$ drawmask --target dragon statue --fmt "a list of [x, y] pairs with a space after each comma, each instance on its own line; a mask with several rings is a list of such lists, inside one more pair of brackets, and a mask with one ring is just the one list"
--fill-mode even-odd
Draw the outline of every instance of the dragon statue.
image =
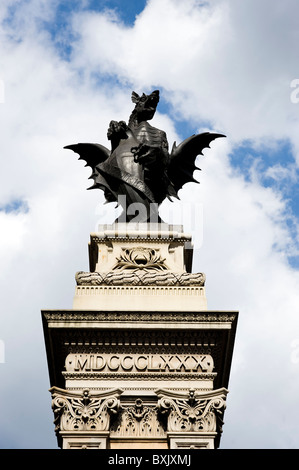
[[107, 136], [111, 143], [111, 150], [100, 144], [94, 143], [81, 143], [69, 145], [63, 148], [70, 149], [79, 154], [79, 159], [83, 159], [92, 170], [90, 178], [94, 180], [94, 184], [90, 189], [98, 188], [104, 191], [106, 202], [116, 202], [122, 206], [123, 212], [117, 220], [119, 222], [128, 222], [132, 220], [139, 222], [161, 222], [158, 212], [159, 205], [167, 198], [178, 197], [178, 192], [187, 182], [197, 182], [193, 176], [194, 171], [198, 169], [195, 164], [196, 158], [214, 139], [225, 136], [221, 134], [207, 132], [191, 136], [178, 145], [174, 144], [170, 153], [166, 133], [152, 126], [147, 122], [154, 117], [159, 100], [159, 91], [155, 90], [149, 96], [143, 93], [140, 97], [136, 92], [132, 91], [132, 101], [135, 105], [128, 122], [122, 121], [110, 121]]

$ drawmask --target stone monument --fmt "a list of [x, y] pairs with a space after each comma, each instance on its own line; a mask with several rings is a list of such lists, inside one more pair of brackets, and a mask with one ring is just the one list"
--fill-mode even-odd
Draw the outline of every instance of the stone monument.
[[185, 183], [194, 181], [195, 159], [214, 139], [225, 136], [208, 132], [190, 137], [169, 152], [166, 134], [147, 123], [154, 116], [159, 99], [159, 90], [147, 95], [131, 94], [135, 107], [127, 123], [111, 121], [107, 134], [111, 144], [111, 151], [99, 144], [83, 143], [66, 146], [80, 156], [92, 170], [93, 188], [103, 189], [107, 202], [117, 202], [122, 208], [122, 213], [112, 225], [100, 225], [97, 232], [90, 235], [89, 250], [89, 272], [78, 272], [72, 310], [42, 310], [42, 317], [50, 380], [55, 429], [59, 447], [66, 449], [216, 449], [219, 445], [222, 429], [238, 312], [207, 311], [204, 273], [192, 273], [192, 239], [180, 225], [169, 225], [159, 216], [159, 207], [165, 198], [178, 197], [178, 192]]

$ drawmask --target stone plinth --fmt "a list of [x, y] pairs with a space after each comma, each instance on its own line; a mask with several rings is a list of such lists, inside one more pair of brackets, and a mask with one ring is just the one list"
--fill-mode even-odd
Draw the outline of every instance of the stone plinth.
[[162, 311], [166, 309], [180, 311], [207, 310], [207, 305], [205, 291], [205, 277], [203, 273], [191, 273], [192, 253], [191, 237], [183, 233], [181, 226], [169, 226], [165, 224], [117, 224], [110, 226], [101, 226], [98, 233], [92, 233], [89, 246], [90, 262], [90, 272], [77, 272], [76, 277], [77, 283], [73, 305], [73, 309], [92, 309], [121, 310], [124, 305], [130, 305], [130, 310], [157, 310]]
[[221, 434], [238, 313], [210, 311], [206, 308], [204, 273], [191, 273], [192, 247], [191, 238], [183, 234], [181, 227], [150, 227], [136, 227], [120, 226], [100, 227], [96, 234], [92, 234], [89, 246], [90, 272], [80, 272], [75, 275], [77, 283], [72, 310], [43, 310], [42, 315], [51, 386], [52, 400], [58, 444], [63, 448], [155, 448], [160, 449], [213, 448], [218, 447]]

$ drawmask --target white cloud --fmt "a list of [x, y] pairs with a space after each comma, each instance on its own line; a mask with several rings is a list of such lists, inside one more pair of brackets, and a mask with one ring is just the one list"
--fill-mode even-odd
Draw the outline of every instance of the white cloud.
[[74, 54], [75, 63], [86, 69], [114, 73], [138, 87], [150, 87], [153, 83], [163, 87], [170, 101], [186, 116], [194, 120], [210, 120], [212, 124], [228, 133], [231, 140], [262, 137], [281, 138], [292, 137], [298, 146], [297, 138], [294, 131], [298, 122], [298, 109], [290, 102], [291, 82], [296, 76], [296, 50], [295, 45], [298, 41], [298, 30], [292, 14], [299, 7], [291, 0], [282, 6], [277, 3], [269, 7], [269, 1], [255, 2], [245, 0], [241, 2], [223, 0], [208, 2], [204, 6], [193, 0], [178, 2], [171, 0], [151, 0], [132, 28], [120, 25], [115, 20], [101, 14], [86, 14], [83, 21], [81, 15], [74, 24], [80, 37]]
[[265, 173], [265, 176], [271, 178], [275, 181], [280, 182], [284, 180], [290, 182], [297, 182], [296, 166], [294, 165], [287, 167], [285, 167], [280, 164], [276, 164], [268, 168]]
[[[287, 203], [282, 194], [273, 188], [264, 188], [258, 177], [247, 181], [230, 166], [228, 155], [236, 142], [249, 138], [256, 144], [289, 137], [295, 149], [299, 147], [297, 131], [299, 109], [290, 99], [290, 82], [297, 74], [294, 45], [299, 41], [295, 20], [298, 9], [297, 2], [289, 0], [282, 5], [268, 1], [250, 1], [218, 0], [201, 6], [199, 1], [150, 0], [133, 27], [124, 26], [112, 14], [76, 13], [73, 25], [77, 38], [70, 61], [63, 61], [52, 44], [50, 35], [43, 30], [41, 20], [53, 16], [55, 2], [31, 1], [19, 2], [17, 16], [2, 28], [0, 52], [4, 66], [0, 74], [5, 84], [5, 103], [0, 104], [1, 139], [0, 150], [3, 167], [0, 189], [1, 206], [16, 198], [26, 199], [30, 210], [26, 213], [1, 214], [1, 253], [5, 268], [1, 274], [3, 312], [1, 316], [0, 340], [4, 340], [6, 364], [0, 364], [2, 402], [15, 402], [3, 412], [1, 428], [6, 437], [1, 442], [17, 447], [55, 446], [40, 318], [41, 308], [69, 308], [72, 304], [75, 271], [88, 269], [87, 250], [89, 232], [94, 231], [101, 212], [109, 217], [100, 191], [87, 192], [89, 171], [72, 153], [62, 149], [64, 145], [83, 141], [107, 144], [106, 130], [111, 119], [128, 119], [131, 110], [130, 91], [159, 87], [173, 106], [173, 116], [155, 115], [154, 124], [167, 132], [170, 144], [178, 138], [172, 120], [176, 111], [200, 127], [206, 120], [229, 137], [225, 140], [215, 142], [200, 160], [200, 185], [188, 185], [181, 192], [181, 201], [173, 204], [178, 210], [189, 201], [203, 207], [203, 237], [199, 236], [195, 251], [194, 269], [206, 271], [208, 304], [211, 309], [240, 309], [240, 315], [223, 438], [223, 447], [296, 447], [297, 410], [292, 406], [298, 395], [298, 364], [292, 361], [292, 345], [299, 336], [298, 313], [298, 272], [287, 264], [287, 255], [292, 251], [294, 242], [286, 224]], [[18, 393], [24, 380], [40, 398], [34, 411], [28, 409], [29, 392]], [[283, 163], [267, 171], [273, 179], [291, 173], [295, 179], [294, 169], [284, 167]], [[117, 74], [123, 86], [99, 80], [104, 74]], [[4, 1], [0, 8], [0, 17], [5, 18], [5, 9], [14, 2]], [[35, 427], [25, 434], [20, 419], [26, 428], [34, 415]], [[285, 422], [282, 434], [278, 428]]]

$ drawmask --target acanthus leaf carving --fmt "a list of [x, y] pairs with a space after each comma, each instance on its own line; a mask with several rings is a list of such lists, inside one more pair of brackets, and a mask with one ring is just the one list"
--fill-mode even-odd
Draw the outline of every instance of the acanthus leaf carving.
[[137, 398], [133, 406], [122, 406], [122, 408], [116, 419], [111, 426], [111, 437], [165, 437], [165, 431], [158, 417], [158, 410], [156, 406], [146, 406], [140, 398]]
[[194, 390], [189, 390], [189, 396], [185, 398], [172, 396], [171, 394], [160, 394], [157, 406], [162, 417], [167, 415], [167, 431], [172, 432], [221, 432], [223, 423], [222, 417], [226, 406], [226, 394], [224, 390], [215, 395], [215, 391], [211, 394], [202, 394], [196, 396]]
[[81, 394], [73, 393], [52, 387], [52, 408], [54, 415], [54, 421], [56, 434], [60, 431], [109, 431], [110, 419], [111, 415], [116, 414], [120, 407], [120, 402], [118, 394], [95, 395], [91, 395], [88, 389], [83, 390]]
[[112, 270], [136, 269], [155, 270], [168, 270], [166, 263], [165, 265], [165, 260], [156, 250], [152, 248], [144, 247], [140, 246], [140, 247], [127, 248], [123, 248], [121, 254], [117, 259], [117, 263]]

